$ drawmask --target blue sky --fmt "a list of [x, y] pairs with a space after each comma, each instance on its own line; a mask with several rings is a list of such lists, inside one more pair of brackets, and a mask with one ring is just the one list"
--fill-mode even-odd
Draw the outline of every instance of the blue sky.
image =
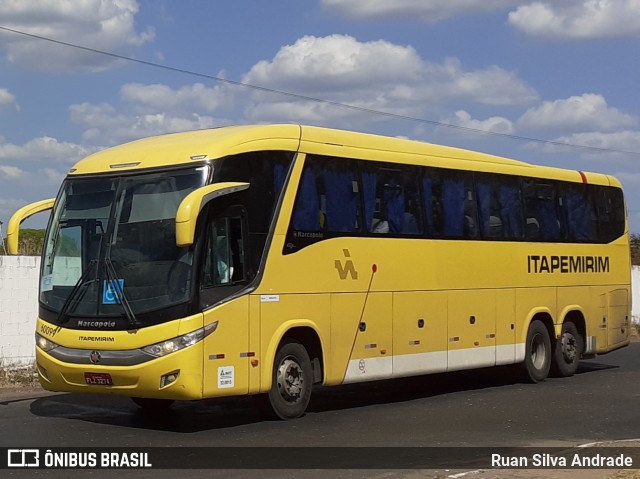
[[[54, 196], [67, 170], [77, 160], [100, 149], [142, 137], [174, 131], [243, 123], [296, 122], [398, 136], [489, 152], [534, 163], [617, 175], [625, 187], [632, 232], [640, 231], [640, 0], [393, 0], [238, 0], [233, 2], [184, 0], [0, 0], [0, 27], [153, 63], [158, 67], [82, 50], [0, 29], [0, 221], [6, 222], [15, 209], [29, 202]], [[216, 78], [297, 94], [289, 96], [238, 86]], [[335, 102], [353, 105], [361, 110], [337, 107]], [[26, 225], [41, 226], [45, 219], [35, 219]], [[390, 113], [406, 119], [376, 114], [372, 111]], [[327, 100], [333, 103], [313, 101], [302, 97]], [[474, 130], [498, 133], [492, 136]]]

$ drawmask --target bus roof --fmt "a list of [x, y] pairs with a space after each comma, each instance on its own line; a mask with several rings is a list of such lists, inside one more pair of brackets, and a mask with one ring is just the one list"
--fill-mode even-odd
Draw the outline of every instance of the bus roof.
[[405, 139], [318, 127], [293, 124], [269, 124], [234, 126], [168, 134], [141, 139], [100, 151], [81, 160], [70, 170], [69, 175], [79, 175], [109, 173], [183, 165], [240, 153], [263, 150], [301, 151], [308, 153], [383, 161], [399, 161], [398, 153], [402, 153], [402, 162], [469, 170], [490, 171], [531, 176], [548, 177], [570, 181], [619, 185], [619, 181], [605, 175], [537, 166], [524, 162], [468, 150]]

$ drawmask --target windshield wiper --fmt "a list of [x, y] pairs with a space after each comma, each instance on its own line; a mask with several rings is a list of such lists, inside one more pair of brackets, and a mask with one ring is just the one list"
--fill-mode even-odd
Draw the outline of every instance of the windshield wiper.
[[116, 271], [109, 257], [104, 260], [105, 261], [107, 281], [114, 293], [116, 298], [116, 303], [120, 304], [131, 326], [136, 327], [140, 327], [142, 323], [139, 322], [136, 317], [124, 292], [124, 289], [118, 278]]
[[59, 324], [67, 323], [70, 317], [68, 313], [72, 303], [76, 298], [76, 297], [82, 288], [84, 293], [77, 299], [80, 300], [86, 291], [86, 286], [98, 281], [97, 278], [91, 280], [87, 280], [93, 269], [97, 265], [98, 261], [96, 260], [91, 260], [77, 281], [63, 304], [61, 309], [57, 317], [56, 322]]

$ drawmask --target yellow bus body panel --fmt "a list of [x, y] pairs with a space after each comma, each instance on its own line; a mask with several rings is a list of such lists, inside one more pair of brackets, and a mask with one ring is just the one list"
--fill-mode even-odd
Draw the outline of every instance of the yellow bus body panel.
[[198, 161], [253, 151], [272, 150], [296, 151], [299, 143], [300, 127], [296, 125], [264, 125], [260, 126], [238, 126], [170, 134], [142, 139], [100, 151], [81, 160], [71, 168], [70, 175], [77, 175], [123, 171], [133, 171], [179, 165], [188, 165]]
[[[65, 347], [90, 351], [105, 347], [103, 340], [86, 340], [81, 336], [114, 337], [107, 347], [116, 350], [134, 349], [167, 340], [216, 322], [218, 328], [198, 344], [136, 366], [107, 368], [96, 365], [63, 364], [41, 350], [37, 350], [38, 367], [48, 371], [48, 378], [40, 374], [45, 389], [181, 399], [264, 393], [271, 389], [274, 359], [283, 338], [293, 330], [313, 332], [321, 346], [322, 382], [328, 385], [521, 362], [524, 358], [528, 328], [533, 319], [550, 318], [552, 333], [558, 338], [565, 319], [584, 316], [590, 353], [605, 353], [629, 343], [630, 276], [628, 234], [609, 244], [578, 244], [429, 239], [344, 237], [320, 241], [291, 254], [286, 254], [286, 237], [304, 164], [308, 154], [524, 176], [619, 187], [619, 180], [602, 174], [535, 166], [519, 161], [458, 149], [407, 140], [296, 125], [267, 125], [235, 127], [175, 134], [140, 140], [91, 155], [74, 166], [69, 176], [185, 165], [241, 153], [264, 150], [283, 150], [297, 153], [279, 208], [260, 281], [242, 294], [191, 317], [130, 332], [87, 331], [69, 330], [38, 320], [38, 332]], [[534, 271], [535, 257], [544, 257], [561, 264], [577, 257], [606, 257], [606, 267], [596, 272]], [[85, 385], [84, 372], [109, 372], [114, 377], [114, 387]], [[179, 380], [164, 388], [158, 387], [161, 375], [180, 369]], [[189, 222], [196, 222], [197, 215], [189, 214]]]

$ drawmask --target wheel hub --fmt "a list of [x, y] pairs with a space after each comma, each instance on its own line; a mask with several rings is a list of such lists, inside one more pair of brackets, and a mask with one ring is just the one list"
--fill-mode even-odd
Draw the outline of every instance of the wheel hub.
[[288, 358], [283, 361], [278, 369], [277, 382], [281, 396], [288, 401], [292, 402], [300, 398], [304, 387], [304, 381], [302, 369], [298, 363], [289, 358]]
[[575, 360], [577, 353], [576, 340], [573, 335], [566, 333], [563, 334], [561, 339], [562, 345], [562, 352], [564, 357], [567, 362], [571, 362]]

